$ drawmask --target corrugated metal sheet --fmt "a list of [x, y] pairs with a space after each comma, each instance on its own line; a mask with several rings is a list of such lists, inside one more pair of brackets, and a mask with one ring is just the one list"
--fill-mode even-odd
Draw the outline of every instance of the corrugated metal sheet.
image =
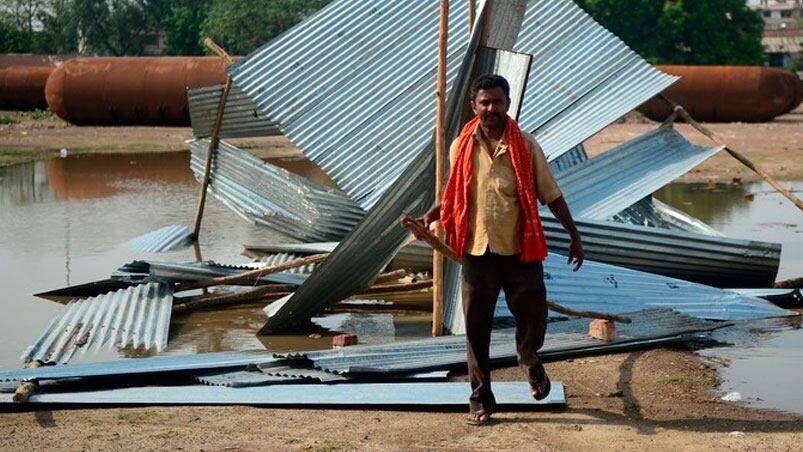
[[[285, 253], [276, 253], [261, 257], [258, 261], [267, 266], [273, 266], [281, 264], [303, 257], [303, 254]], [[317, 263], [313, 264], [309, 264], [287, 270], [283, 273], [302, 275], [307, 275], [313, 272], [318, 265]]]
[[[419, 382], [415, 383], [374, 383], [338, 385], [316, 384], [286, 385], [279, 392], [275, 388], [262, 386], [238, 388], [199, 385], [195, 386], [175, 386], [128, 388], [82, 392], [42, 393], [31, 396], [27, 404], [159, 405], [235, 405], [290, 406], [312, 405], [319, 406], [466, 406], [471, 389], [468, 382]], [[512, 405], [523, 406], [565, 405], [565, 397], [561, 382], [553, 382], [551, 394], [540, 402], [530, 397], [527, 382], [496, 382], [493, 387], [498, 406]], [[11, 403], [11, 395], [5, 394], [0, 397], [0, 403]]]
[[[219, 138], [234, 138], [267, 136], [280, 134], [278, 128], [267, 119], [265, 114], [261, 112], [254, 102], [233, 83], [228, 96], [219, 134]], [[193, 135], [197, 138], [204, 138], [209, 137], [214, 126], [220, 101], [223, 91], [223, 85], [212, 85], [203, 87], [191, 88], [187, 90], [190, 120], [193, 128]]]
[[528, 84], [529, 88], [519, 120], [522, 129], [532, 131], [550, 160], [569, 150], [679, 79], [657, 71], [628, 48], [622, 41], [598, 24], [570, 0], [531, 0], [516, 44], [512, 50], [533, 55], [533, 69]]
[[[232, 66], [230, 73], [235, 81], [302, 151], [335, 180], [342, 189], [366, 209], [376, 201], [379, 191], [389, 186], [425, 147], [432, 136], [434, 117], [421, 111], [432, 111], [437, 49], [438, 2], [381, 2], [362, 0], [341, 0], [331, 3], [321, 11]], [[465, 52], [467, 29], [466, 6], [457, 4], [450, 12], [450, 32], [447, 80], [451, 86]]]
[[[234, 275], [258, 268], [268, 266], [264, 264], [234, 265], [225, 265], [212, 262], [190, 263], [179, 263], [157, 262], [150, 261], [150, 274], [154, 279], [173, 282], [195, 281], [209, 278]], [[306, 275], [300, 273], [286, 272], [278, 272], [263, 276], [261, 280], [272, 283], [300, 285], [306, 280]]]
[[565, 171], [579, 164], [588, 160], [588, 157], [583, 144], [579, 144], [569, 151], [561, 155], [549, 162], [550, 168], [553, 175], [557, 176], [561, 174]]
[[[220, 371], [208, 374], [203, 374], [196, 376], [197, 380], [204, 384], [214, 386], [242, 387], [305, 382], [309, 383], [316, 382], [331, 383], [335, 382], [358, 383], [365, 383], [367, 379], [357, 379], [315, 369], [304, 369], [286, 366], [268, 367], [262, 370]], [[431, 372], [396, 375], [390, 378], [383, 377], [381, 382], [416, 381], [441, 381], [446, 380], [449, 371], [434, 371]]]
[[715, 147], [706, 148], [693, 145], [670, 126], [662, 126], [575, 166], [559, 174], [556, 179], [574, 216], [579, 218], [603, 220], [615, 215], [679, 177], [722, 149]]
[[[366, 213], [340, 190], [324, 186], [275, 166], [264, 162], [256, 157], [225, 142], [221, 141], [213, 163], [209, 189], [214, 195], [247, 220], [267, 227], [282, 234], [304, 241], [322, 241], [339, 239], [349, 232]], [[192, 153], [191, 167], [197, 179], [201, 179], [204, 170], [208, 140], [189, 140]]]
[[157, 253], [168, 252], [186, 246], [191, 242], [192, 236], [192, 232], [188, 226], [184, 225], [171, 225], [145, 234], [131, 240], [130, 243], [135, 250], [146, 253]]
[[701, 221], [650, 196], [649, 195], [635, 204], [610, 218], [609, 220], [622, 223], [661, 228], [706, 235], [725, 237], [725, 235]]
[[[432, 116], [416, 112], [431, 111], [436, 57], [438, 2], [377, 2], [365, 0], [339, 0], [233, 65], [230, 75], [282, 131], [364, 208], [370, 208], [426, 145], [434, 130]], [[533, 132], [550, 158], [557, 157], [677, 80], [655, 70], [569, 0], [530, 0], [520, 35], [512, 50], [533, 55], [533, 63], [538, 69], [530, 74], [521, 116], [522, 129]], [[447, 80], [452, 90], [466, 46], [466, 3], [457, 2], [450, 10], [450, 32]]]
[[63, 380], [75, 378], [116, 377], [167, 372], [193, 371], [211, 369], [238, 368], [270, 362], [278, 360], [272, 354], [264, 351], [255, 351], [251, 352], [226, 352], [183, 355], [169, 355], [131, 359], [121, 359], [112, 361], [102, 362], [72, 364], [68, 366], [46, 366], [38, 368], [0, 371], [0, 381], [53, 380]]
[[[594, 220], [575, 219], [577, 226], [582, 238], [585, 252], [588, 259], [628, 268], [721, 287], [766, 287], [774, 282], [779, 266], [781, 251], [781, 244], [690, 233], [680, 231]], [[550, 251], [564, 255], [568, 249], [569, 237], [555, 218], [545, 213], [542, 218]]]
[[[580, 272], [573, 272], [562, 255], [550, 254], [544, 264], [544, 276], [548, 299], [572, 309], [611, 313], [621, 313], [649, 307], [671, 308], [687, 315], [705, 319], [724, 320], [744, 320], [795, 315], [795, 312], [782, 309], [762, 299], [741, 295], [729, 290], [719, 289], [685, 281], [586, 260]], [[464, 333], [464, 321], [461, 307], [460, 284], [458, 279], [457, 297], [444, 298], [444, 324], [454, 334]]]
[[[387, 373], [421, 371], [435, 369], [464, 369], [466, 361], [466, 342], [464, 336], [444, 336], [413, 341], [376, 345], [359, 345], [341, 349], [289, 354], [288, 357], [304, 357], [312, 361], [315, 368], [338, 374]], [[661, 338], [673, 341], [683, 340], [693, 333], [708, 331], [728, 325], [727, 323], [706, 321], [681, 314], [670, 309], [649, 309], [626, 314], [634, 321], [630, 324], [617, 324], [617, 337], [611, 342], [599, 341], [588, 336], [588, 318], [548, 323], [544, 347], [538, 353], [544, 359], [554, 359], [621, 348], [625, 346], [653, 345], [659, 343]], [[498, 364], [516, 363], [515, 328], [493, 330], [490, 347], [490, 358]]]
[[280, 384], [293, 383], [304, 381], [307, 378], [301, 377], [291, 377], [271, 375], [262, 372], [258, 370], [226, 370], [222, 371], [204, 372], [197, 374], [194, 378], [200, 383], [210, 386], [221, 386], [235, 388]]
[[34, 345], [23, 353], [21, 360], [37, 360], [48, 363], [66, 363], [77, 353], [85, 354], [91, 351], [95, 351], [104, 346], [116, 348], [130, 347], [148, 349], [163, 350], [167, 343], [173, 298], [171, 287], [161, 284], [151, 283], [132, 287], [89, 299], [72, 301], [61, 310]]
[[[135, 283], [154, 282], [174, 283], [192, 281], [223, 276], [229, 276], [266, 266], [266, 264], [252, 263], [241, 265], [228, 265], [216, 263], [212, 261], [196, 262], [168, 262], [146, 261], [134, 261], [119, 268], [110, 277], [115, 280]], [[305, 275], [288, 271], [265, 275], [262, 280], [272, 283], [300, 285], [306, 279]]]

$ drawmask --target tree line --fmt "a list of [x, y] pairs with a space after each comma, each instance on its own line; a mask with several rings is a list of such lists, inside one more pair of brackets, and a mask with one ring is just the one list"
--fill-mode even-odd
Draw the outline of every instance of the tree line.
[[[232, 54], [246, 54], [327, 4], [332, 0], [3, 0], [0, 6], [0, 53], [79, 53], [103, 55], [141, 55], [159, 34], [163, 37], [166, 55], [204, 55], [201, 39], [208, 35]], [[579, 6], [650, 62], [660, 64], [762, 64], [764, 60], [761, 38], [763, 20], [745, 6], [745, 0], [575, 0]]]
[[148, 45], [155, 45], [161, 34], [165, 47], [162, 54], [173, 55], [201, 55], [206, 52], [200, 41], [208, 35], [231, 54], [246, 54], [327, 4], [332, 0], [1, 0], [0, 5], [0, 53], [70, 54], [75, 53], [118, 56], [144, 54]]

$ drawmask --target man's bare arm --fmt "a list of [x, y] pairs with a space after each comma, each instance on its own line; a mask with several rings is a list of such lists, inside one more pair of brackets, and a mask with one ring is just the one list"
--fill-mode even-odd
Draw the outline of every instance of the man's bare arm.
[[583, 263], [584, 257], [584, 253], [580, 237], [568, 206], [562, 195], [560, 197], [549, 203], [548, 207], [553, 214], [558, 220], [566, 231], [570, 236], [570, 243], [568, 251], [568, 263], [574, 265], [574, 271], [579, 270]]

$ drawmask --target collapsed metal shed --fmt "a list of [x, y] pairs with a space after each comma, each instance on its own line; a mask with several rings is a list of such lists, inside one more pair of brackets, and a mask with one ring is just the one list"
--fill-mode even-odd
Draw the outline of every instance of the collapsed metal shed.
[[[387, 2], [380, 4], [365, 0], [338, 0], [233, 65], [229, 71], [236, 84], [251, 97], [272, 122], [364, 208], [369, 209], [425, 147], [432, 135], [433, 120], [417, 112], [430, 110], [436, 63], [438, 2]], [[521, 128], [534, 133], [550, 159], [558, 157], [678, 79], [658, 72], [627, 48], [621, 41], [595, 22], [570, 0], [530, 0], [520, 32], [510, 50], [533, 55], [533, 65], [539, 69], [529, 74], [528, 87], [522, 103]], [[467, 45], [467, 4], [458, 2], [450, 10], [447, 82], [452, 92]]]

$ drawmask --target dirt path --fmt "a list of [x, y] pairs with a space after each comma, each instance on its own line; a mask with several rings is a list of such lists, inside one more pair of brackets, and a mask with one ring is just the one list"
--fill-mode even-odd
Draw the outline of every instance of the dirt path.
[[[519, 412], [499, 413], [493, 426], [478, 428], [465, 425], [463, 412], [356, 410], [271, 409], [248, 407], [156, 407], [64, 410], [0, 413], [0, 448], [7, 450], [107, 450], [111, 449], [236, 450], [532, 450], [659, 450], [799, 450], [803, 437], [803, 418], [733, 405], [718, 400], [716, 372], [687, 351], [679, 349], [660, 349], [586, 358], [547, 364], [551, 376], [567, 385], [568, 407], [561, 411]], [[509, 368], [493, 372], [496, 380], [520, 380], [519, 369]]]
[[[708, 128], [721, 137], [732, 147], [745, 155], [771, 175], [781, 180], [803, 180], [803, 105], [797, 109], [768, 123], [751, 124], [747, 123], [705, 124]], [[685, 182], [700, 182], [712, 179], [728, 183], [734, 177], [741, 177], [745, 180], [759, 180], [758, 176], [725, 152], [720, 152], [678, 180]], [[585, 145], [589, 156], [594, 156], [657, 127], [657, 123], [645, 120], [613, 124], [586, 141]], [[680, 123], [675, 126], [692, 143], [703, 146], [710, 146], [714, 145], [710, 140], [687, 124]]]

